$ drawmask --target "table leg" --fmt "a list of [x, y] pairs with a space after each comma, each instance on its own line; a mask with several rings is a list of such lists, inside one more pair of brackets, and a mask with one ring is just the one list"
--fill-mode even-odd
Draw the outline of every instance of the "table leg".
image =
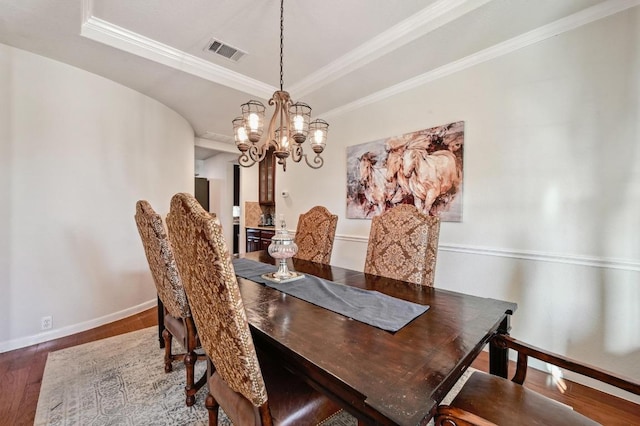
[[[507, 378], [508, 372], [508, 348], [499, 346], [492, 340], [489, 346], [489, 362], [490, 360], [489, 372], [494, 375]], [[506, 315], [498, 328], [497, 333], [509, 335], [510, 325], [510, 315]]]
[[159, 344], [160, 348], [164, 348], [165, 346], [164, 340], [162, 334], [165, 328], [164, 325], [164, 306], [159, 296], [157, 298], [157, 306], [158, 328], [158, 332]]

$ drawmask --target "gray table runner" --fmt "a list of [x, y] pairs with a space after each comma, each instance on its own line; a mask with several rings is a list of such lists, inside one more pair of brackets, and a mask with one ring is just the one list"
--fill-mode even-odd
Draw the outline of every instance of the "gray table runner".
[[233, 259], [233, 265], [237, 276], [261, 283], [287, 294], [356, 320], [385, 330], [394, 332], [399, 330], [415, 318], [428, 310], [429, 306], [414, 303], [392, 297], [376, 291], [365, 290], [340, 284], [307, 274], [301, 279], [286, 283], [277, 283], [261, 278], [262, 274], [275, 272], [277, 267], [248, 259]]

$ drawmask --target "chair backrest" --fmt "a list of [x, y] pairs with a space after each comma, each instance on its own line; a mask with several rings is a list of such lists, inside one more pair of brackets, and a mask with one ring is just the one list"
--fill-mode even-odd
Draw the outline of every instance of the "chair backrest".
[[156, 287], [158, 294], [169, 314], [177, 318], [185, 318], [191, 315], [190, 308], [185, 293], [182, 282], [170, 243], [161, 218], [146, 200], [139, 200], [136, 204], [135, 220], [144, 248], [146, 256]]
[[295, 237], [295, 241], [298, 247], [298, 252], [294, 257], [305, 260], [326, 264], [330, 263], [338, 216], [332, 214], [324, 206], [315, 206], [306, 213], [300, 214]]
[[172, 198], [167, 223], [177, 262], [183, 277], [183, 281], [202, 346], [215, 365], [216, 371], [231, 389], [241, 394], [255, 406], [259, 407], [267, 401], [266, 389], [253, 343], [230, 254], [219, 221], [204, 210], [192, 195], [180, 192]]
[[368, 243], [364, 272], [433, 287], [439, 236], [440, 222], [439, 218], [422, 213], [413, 205], [401, 204], [373, 218]]

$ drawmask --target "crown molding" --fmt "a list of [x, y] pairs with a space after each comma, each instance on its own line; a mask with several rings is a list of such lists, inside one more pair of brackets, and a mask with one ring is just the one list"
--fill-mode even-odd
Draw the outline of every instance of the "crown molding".
[[248, 77], [236, 72], [184, 52], [103, 20], [92, 15], [92, 0], [83, 0], [82, 7], [83, 20], [80, 35], [115, 48], [199, 77], [249, 94], [264, 99], [269, 99], [277, 89], [276, 87]]
[[356, 70], [398, 48], [409, 43], [422, 36], [441, 27], [493, 0], [439, 0], [410, 17], [392, 27], [322, 68], [290, 87], [290, 92], [295, 94], [297, 98], [318, 90], [341, 77]]
[[346, 113], [410, 90], [414, 89], [425, 84], [488, 61], [508, 54], [531, 45], [598, 20], [602, 19], [630, 8], [640, 5], [640, 0], [609, 0], [578, 12], [574, 14], [485, 49], [456, 61], [444, 65], [433, 70], [364, 97], [355, 101], [322, 113], [325, 118]]
[[195, 138], [194, 146], [231, 154], [238, 155], [238, 150], [235, 145], [235, 144], [216, 139], [205, 138], [204, 136], [200, 136]]
[[[181, 51], [95, 17], [92, 13], [93, 0], [82, 0], [82, 18], [81, 35], [90, 39], [173, 68], [263, 99], [269, 99], [277, 88]], [[314, 73], [290, 88], [297, 98], [319, 89], [329, 83], [365, 65], [394, 49], [415, 39], [487, 3], [492, 0], [438, 0], [438, 1]], [[337, 116], [383, 100], [498, 57], [505, 55], [560, 34], [639, 5], [640, 0], [609, 0], [554, 22], [407, 80], [321, 114], [325, 117]]]
[[235, 141], [234, 137], [223, 134], [217, 133], [210, 131], [206, 131], [196, 136], [199, 138], [207, 139], [213, 141], [225, 143], [235, 146]]
[[81, 24], [81, 29], [83, 24], [89, 20], [93, 15], [93, 0], [81, 0], [81, 15], [82, 19]]

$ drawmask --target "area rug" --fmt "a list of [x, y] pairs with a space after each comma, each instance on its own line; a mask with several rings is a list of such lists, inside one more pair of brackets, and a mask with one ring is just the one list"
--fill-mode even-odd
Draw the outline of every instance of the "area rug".
[[[108, 425], [169, 425], [173, 426], [188, 425], [208, 425], [208, 415], [204, 403], [207, 390], [203, 388], [197, 393], [195, 406], [189, 407], [185, 406], [184, 385], [185, 372], [183, 363], [175, 361], [173, 373], [164, 373], [163, 350], [159, 348], [156, 326], [145, 329], [49, 353], [45, 368], [34, 422], [35, 426]], [[344, 411], [324, 422], [324, 426], [356, 426], [356, 420]], [[442, 403], [450, 402], [472, 371], [468, 371]], [[206, 367], [204, 362], [197, 362], [195, 378], [201, 377]], [[228, 426], [232, 423], [221, 410], [218, 425]]]

